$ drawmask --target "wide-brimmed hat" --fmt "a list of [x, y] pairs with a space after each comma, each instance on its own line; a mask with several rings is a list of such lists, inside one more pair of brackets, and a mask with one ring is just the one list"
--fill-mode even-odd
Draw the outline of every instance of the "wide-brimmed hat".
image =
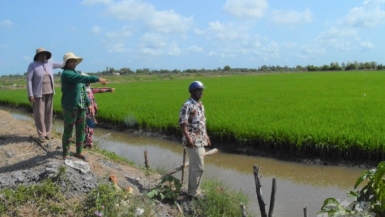
[[51, 52], [48, 51], [44, 48], [38, 48], [37, 50], [36, 48], [36, 53], [34, 57], [34, 61], [38, 60], [37, 59], [38, 54], [42, 53], [46, 53], [47, 57], [47, 61], [48, 60], [50, 59], [52, 55]]
[[63, 59], [64, 67], [65, 65], [67, 61], [67, 60], [71, 59], [75, 59], [76, 61], [76, 65], [78, 65], [81, 61], [82, 63], [83, 58], [77, 56], [73, 53], [71, 52], [66, 53], [63, 57]]

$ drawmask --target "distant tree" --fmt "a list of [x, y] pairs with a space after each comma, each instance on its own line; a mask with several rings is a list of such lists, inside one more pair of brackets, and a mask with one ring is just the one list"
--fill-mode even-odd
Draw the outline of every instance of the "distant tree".
[[365, 62], [364, 64], [364, 68], [367, 69], [372, 69], [372, 67], [370, 62]]
[[330, 63], [329, 71], [330, 70], [334, 71], [338, 71], [342, 70], [342, 67], [340, 67], [338, 62], [334, 62]]
[[265, 65], [264, 65], [260, 67], [260, 71], [267, 71], [270, 69]]
[[307, 68], [307, 71], [317, 71], [317, 67], [313, 65], [309, 65], [305, 68]]
[[371, 69], [376, 69], [377, 67], [377, 63], [373, 61], [371, 63], [370, 61]]
[[296, 71], [303, 71], [304, 69], [305, 68], [300, 65], [297, 65], [295, 68]]
[[330, 69], [329, 65], [323, 65], [321, 68], [322, 71], [329, 71]]
[[344, 70], [345, 70], [346, 65], [343, 61], [341, 64], [341, 69]]
[[231, 67], [229, 65], [225, 65], [227, 66], [224, 66], [223, 71], [231, 71]]

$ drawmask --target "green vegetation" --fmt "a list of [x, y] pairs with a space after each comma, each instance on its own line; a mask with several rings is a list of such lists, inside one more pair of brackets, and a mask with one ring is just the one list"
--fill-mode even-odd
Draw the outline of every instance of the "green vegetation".
[[350, 196], [355, 198], [355, 200], [348, 204], [344, 204], [334, 198], [328, 198], [324, 201], [324, 205], [321, 207], [321, 211], [318, 213], [328, 213], [328, 216], [376, 216], [381, 217], [385, 216], [385, 161], [378, 163], [377, 168], [371, 169], [363, 173], [361, 177], [358, 178], [353, 189], [357, 189], [359, 185], [365, 181], [365, 186], [363, 186], [361, 190], [357, 191], [350, 191], [349, 194]]
[[[240, 146], [245, 146], [272, 151], [278, 150], [288, 154], [302, 156], [325, 156], [334, 158], [380, 160], [385, 158], [385, 140], [384, 127], [385, 113], [383, 107], [385, 96], [385, 87], [383, 83], [385, 76], [384, 71], [353, 71], [349, 72], [280, 73], [276, 74], [235, 74], [211, 77], [206, 75], [196, 74], [179, 75], [169, 74], [145, 75], [137, 75], [138, 81], [134, 81], [136, 75], [113, 77], [116, 83], [111, 83], [107, 86], [117, 88], [114, 94], [107, 93], [95, 95], [99, 108], [98, 119], [127, 128], [138, 128], [151, 131], [161, 131], [169, 134], [180, 135], [177, 121], [180, 107], [189, 95], [187, 88], [189, 83], [194, 80], [201, 80], [207, 87], [202, 100], [206, 109], [208, 131], [214, 142], [229, 143], [236, 143]], [[4, 104], [29, 107], [25, 90], [12, 90], [2, 89], [0, 93], [0, 102]], [[61, 114], [60, 101], [61, 93], [60, 89], [56, 87], [55, 104], [55, 113]]]

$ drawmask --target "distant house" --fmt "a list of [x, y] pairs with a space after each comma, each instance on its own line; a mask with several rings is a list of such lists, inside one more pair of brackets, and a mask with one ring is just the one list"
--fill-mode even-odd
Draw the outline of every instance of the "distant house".
[[120, 76], [120, 73], [113, 73], [114, 75], [119, 76]]

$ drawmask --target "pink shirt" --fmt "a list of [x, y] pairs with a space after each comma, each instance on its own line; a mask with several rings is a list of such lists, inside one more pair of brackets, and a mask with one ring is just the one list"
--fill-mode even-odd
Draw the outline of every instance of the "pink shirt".
[[[42, 97], [43, 91], [42, 85], [43, 86], [44, 75], [47, 71], [51, 79], [51, 86], [54, 87], [54, 84], [53, 69], [60, 68], [63, 66], [62, 63], [54, 63], [48, 60], [43, 63], [39, 61], [35, 61], [29, 64], [27, 71], [27, 85], [28, 97], [33, 96], [34, 98], [38, 98]], [[53, 87], [53, 91], [54, 93], [54, 89]]]

